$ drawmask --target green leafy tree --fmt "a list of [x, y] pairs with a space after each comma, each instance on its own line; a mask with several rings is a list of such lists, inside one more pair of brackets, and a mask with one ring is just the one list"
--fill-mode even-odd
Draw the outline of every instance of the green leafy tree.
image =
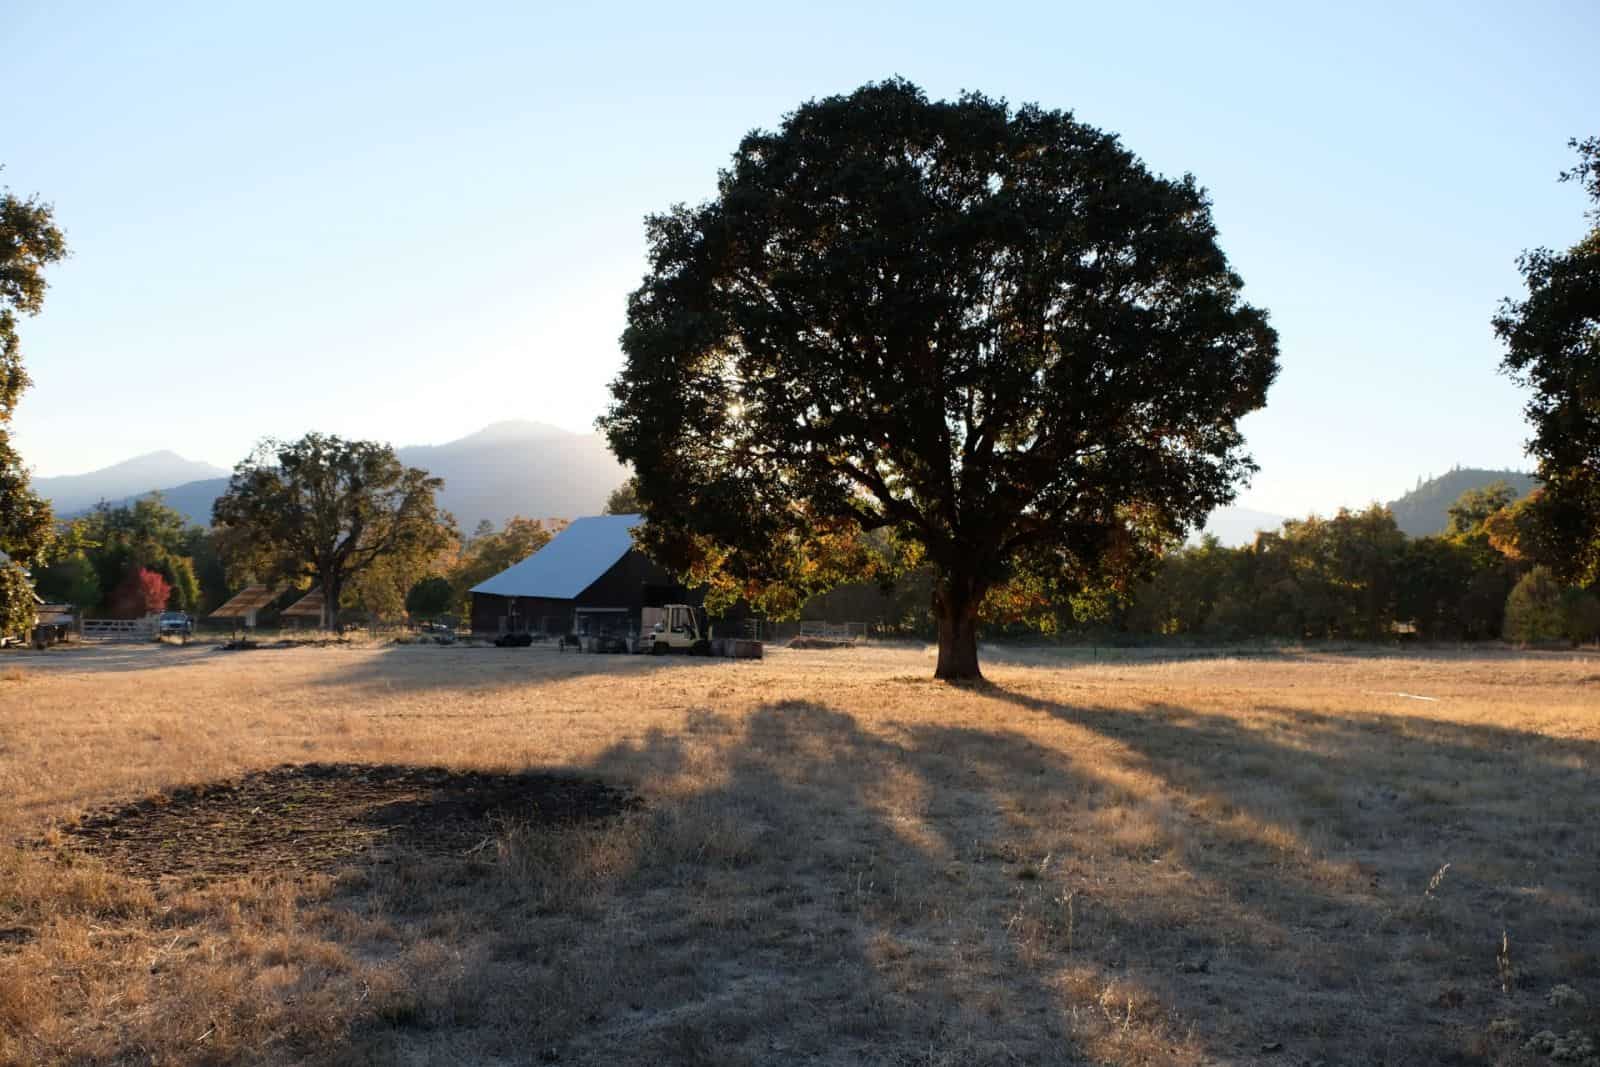
[[602, 513], [609, 515], [620, 515], [637, 514], [640, 510], [636, 478], [631, 477], [610, 493]]
[[971, 95], [937, 102], [902, 80], [804, 104], [775, 131], [745, 137], [710, 203], [671, 210], [648, 220], [651, 271], [629, 301], [623, 368], [602, 425], [616, 454], [636, 470], [646, 548], [686, 573], [713, 557], [741, 588], [809, 581], [820, 561], [803, 547], [820, 534], [842, 543], [879, 528], [916, 547], [935, 577], [931, 600], [940, 638], [937, 678], [978, 678], [977, 623], [991, 592], [1012, 582], [1060, 601], [1078, 589], [1125, 582], [1234, 493], [1252, 467], [1236, 421], [1261, 406], [1276, 372], [1277, 340], [1263, 312], [1240, 301], [1241, 281], [1218, 246], [1208, 198], [1192, 178], [1155, 177], [1118, 140], [1063, 113]]
[[1373, 640], [1388, 636], [1396, 616], [1397, 579], [1405, 540], [1388, 509], [1376, 505], [1361, 511], [1342, 509], [1328, 520], [1316, 516], [1285, 522], [1281, 532], [1260, 535], [1257, 548], [1281, 561], [1283, 579], [1293, 591], [1292, 605], [1284, 608], [1298, 615], [1300, 636]]
[[127, 505], [112, 505], [103, 501], [69, 527], [65, 538], [94, 566], [101, 590], [118, 589], [132, 570], [142, 568], [160, 573], [171, 588], [171, 608], [194, 612], [202, 609], [203, 592], [193, 553], [206, 551], [207, 532], [189, 524], [184, 516], [166, 504], [159, 493], [152, 493]]
[[33, 586], [27, 575], [20, 567], [5, 560], [0, 560], [0, 635], [18, 639], [25, 639], [37, 623], [37, 613]]
[[469, 592], [472, 587], [534, 554], [551, 540], [553, 534], [537, 520], [517, 516], [508, 520], [502, 530], [476, 536], [469, 542], [449, 574], [453, 592], [453, 603], [460, 614], [470, 614]]
[[456, 599], [452, 585], [448, 578], [441, 576], [433, 576], [424, 579], [415, 584], [406, 595], [405, 610], [415, 619], [435, 619], [451, 613]]
[[1600, 638], [1600, 598], [1591, 591], [1573, 587], [1562, 590], [1560, 605], [1563, 635], [1576, 646]]
[[92, 609], [101, 603], [103, 592], [98, 573], [89, 558], [81, 551], [53, 559], [47, 566], [34, 569], [33, 576], [37, 592], [46, 601], [72, 604], [81, 609]]
[[1564, 550], [1555, 531], [1551, 503], [1544, 489], [1540, 488], [1489, 516], [1482, 525], [1482, 533], [1491, 547], [1509, 561], [1524, 566], [1540, 564], [1557, 568]]
[[1214, 617], [1220, 603], [1231, 593], [1237, 598], [1246, 579], [1239, 564], [1250, 550], [1225, 548], [1215, 537], [1208, 535], [1197, 545], [1180, 548], [1167, 554], [1152, 576], [1134, 588], [1124, 622], [1134, 632], [1172, 636], [1210, 632], [1220, 637], [1242, 636], [1253, 627], [1236, 613], [1225, 620]]
[[17, 332], [18, 316], [38, 314], [47, 289], [44, 269], [67, 256], [66, 240], [54, 222], [53, 208], [36, 197], [23, 198], [0, 189], [0, 554], [0, 631], [13, 634], [30, 631], [36, 618], [32, 594], [22, 595], [29, 583], [22, 567], [43, 562], [53, 536], [53, 520], [48, 503], [32, 491], [27, 468], [12, 445], [9, 426], [20, 397], [29, 384]]
[[227, 534], [222, 543], [235, 568], [265, 580], [311, 581], [325, 593], [324, 625], [330, 625], [348, 583], [381, 561], [394, 556], [423, 555], [443, 550], [455, 536], [453, 518], [438, 508], [435, 496], [444, 482], [422, 470], [403, 466], [389, 445], [313, 433], [293, 442], [264, 441], [248, 458], [237, 465], [224, 494], [213, 505], [214, 522]]
[[28, 470], [10, 444], [8, 431], [4, 423], [0, 423], [0, 548], [18, 565], [30, 565], [35, 562], [43, 562], [48, 555], [55, 531], [55, 523], [49, 503], [32, 491]]
[[1538, 473], [1545, 489], [1542, 509], [1556, 557], [1549, 562], [1559, 577], [1588, 582], [1600, 574], [1600, 406], [1595, 399], [1600, 393], [1600, 136], [1570, 143], [1579, 155], [1578, 165], [1560, 177], [1580, 184], [1592, 201], [1589, 232], [1564, 253], [1541, 247], [1524, 253], [1517, 261], [1528, 289], [1525, 300], [1506, 300], [1492, 323], [1507, 350], [1501, 368], [1533, 393], [1525, 410], [1534, 430], [1528, 451], [1539, 459]]
[[170, 589], [170, 600], [167, 606], [173, 609], [192, 613], [198, 610], [200, 601], [200, 587], [191, 561], [183, 556], [169, 555], [157, 562], [156, 570], [168, 582]]
[[1489, 485], [1465, 491], [1447, 510], [1448, 520], [1445, 532], [1447, 536], [1469, 535], [1480, 531], [1491, 516], [1509, 506], [1516, 498], [1516, 491], [1504, 480], [1497, 480]]
[[446, 539], [432, 543], [421, 543], [409, 549], [391, 552], [352, 577], [345, 590], [343, 607], [363, 611], [370, 617], [398, 620], [407, 610], [407, 599], [411, 590], [426, 576], [439, 573], [458, 552], [459, 545], [453, 534]]
[[206, 615], [222, 604], [237, 590], [230, 587], [224, 563], [213, 531], [192, 525], [185, 533], [181, 552], [191, 563], [199, 588], [199, 600], [195, 609], [196, 614]]
[[[1418, 636], [1427, 640], [1484, 638], [1500, 634], [1499, 620], [1510, 581], [1487, 588], [1478, 580], [1485, 563], [1472, 548], [1453, 537], [1424, 537], [1406, 543], [1400, 557], [1396, 589], [1396, 617], [1415, 624]], [[1491, 557], [1487, 562], [1491, 573], [1499, 574], [1503, 566]]]
[[1538, 565], [1522, 578], [1511, 591], [1506, 602], [1504, 630], [1506, 639], [1522, 643], [1532, 643], [1562, 639], [1566, 635], [1562, 607], [1562, 588], [1548, 568]]
[[45, 268], [64, 259], [67, 254], [65, 238], [54, 222], [53, 208], [36, 197], [21, 198], [6, 190], [0, 190], [0, 425], [9, 424], [21, 394], [31, 382], [23, 365], [17, 326], [18, 315], [35, 315], [42, 309], [47, 283], [44, 276]]

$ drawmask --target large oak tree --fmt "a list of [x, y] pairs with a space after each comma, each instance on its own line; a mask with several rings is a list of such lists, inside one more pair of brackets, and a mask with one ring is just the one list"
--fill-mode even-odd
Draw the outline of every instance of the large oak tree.
[[1600, 136], [1572, 142], [1579, 155], [1579, 164], [1560, 178], [1580, 183], [1592, 201], [1589, 232], [1564, 253], [1541, 247], [1525, 253], [1518, 261], [1528, 289], [1525, 300], [1506, 300], [1492, 324], [1506, 347], [1502, 370], [1533, 392], [1525, 410], [1535, 433], [1527, 448], [1538, 460], [1538, 475], [1545, 487], [1527, 517], [1539, 520], [1553, 568], [1563, 578], [1590, 583], [1600, 577]]
[[235, 469], [226, 492], [213, 505], [213, 516], [233, 569], [250, 571], [258, 580], [308, 580], [324, 592], [324, 625], [331, 625], [347, 585], [365, 571], [395, 558], [424, 558], [447, 547], [455, 535], [453, 518], [439, 509], [434, 496], [444, 482], [420, 469], [403, 466], [389, 445], [313, 433], [293, 442], [265, 441]]
[[1236, 422], [1262, 404], [1276, 372], [1276, 337], [1263, 312], [1240, 301], [1241, 282], [1219, 248], [1207, 196], [1192, 177], [1158, 178], [1112, 136], [1059, 112], [971, 95], [935, 102], [898, 79], [802, 105], [775, 131], [745, 136], [710, 203], [677, 207], [648, 220], [651, 270], [629, 301], [624, 365], [602, 424], [617, 455], [636, 470], [647, 547], [686, 570], [709, 556], [751, 586], [815, 570], [812, 540], [883, 529], [934, 567], [940, 679], [978, 678], [977, 624], [984, 599], [1007, 582], [1065, 590], [1135, 571], [1232, 495], [1252, 467]]

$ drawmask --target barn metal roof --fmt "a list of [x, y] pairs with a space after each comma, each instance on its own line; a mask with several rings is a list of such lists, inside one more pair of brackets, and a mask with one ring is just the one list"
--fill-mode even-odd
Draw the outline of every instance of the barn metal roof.
[[640, 514], [583, 517], [575, 520], [541, 549], [519, 563], [473, 587], [469, 592], [516, 597], [539, 597], [555, 599], [574, 599], [621, 559], [633, 546], [631, 531], [643, 522]]

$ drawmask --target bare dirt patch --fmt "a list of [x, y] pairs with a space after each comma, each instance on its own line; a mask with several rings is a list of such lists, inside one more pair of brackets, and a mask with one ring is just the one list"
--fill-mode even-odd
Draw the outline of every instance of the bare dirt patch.
[[64, 831], [69, 841], [115, 867], [152, 880], [173, 877], [199, 880], [256, 873], [331, 869], [356, 857], [399, 850], [430, 857], [464, 856], [484, 847], [509, 826], [566, 825], [614, 816], [638, 804], [633, 797], [593, 778], [542, 773], [496, 774], [431, 767], [345, 763], [283, 765], [230, 780], [171, 789], [131, 804], [95, 812]]

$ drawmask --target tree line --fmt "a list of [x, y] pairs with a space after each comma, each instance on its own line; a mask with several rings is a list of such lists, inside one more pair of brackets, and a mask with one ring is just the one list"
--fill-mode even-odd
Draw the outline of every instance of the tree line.
[[1503, 483], [1466, 493], [1450, 511], [1450, 525], [1442, 534], [1411, 539], [1400, 531], [1388, 510], [1379, 506], [1286, 522], [1279, 530], [1260, 533], [1251, 545], [1231, 549], [1209, 539], [1166, 555], [1154, 573], [1089, 620], [1127, 633], [1237, 640], [1245, 638], [1466, 641], [1504, 638], [1518, 642], [1591, 641], [1600, 635], [1600, 598], [1580, 587], [1556, 582], [1548, 566], [1516, 534], [1538, 507], [1537, 497], [1513, 505], [1508, 488]]
[[433, 499], [441, 483], [417, 468], [403, 468], [388, 445], [313, 434], [293, 443], [267, 442], [237, 467], [227, 492], [217, 502], [211, 527], [194, 526], [155, 493], [126, 505], [102, 503], [85, 515], [61, 524], [47, 560], [32, 571], [36, 589], [45, 600], [69, 603], [94, 616], [130, 618], [161, 610], [180, 610], [204, 616], [248, 585], [263, 584], [282, 590], [266, 619], [314, 587], [323, 590], [329, 609], [322, 622], [444, 618], [467, 615], [469, 588], [536, 552], [553, 537], [543, 521], [514, 516], [499, 526], [484, 520], [465, 538]]
[[[1146, 576], [1123, 585], [1081, 590], [1067, 598], [1040, 597], [1038, 589], [1012, 586], [985, 603], [983, 630], [989, 636], [1052, 635], [1068, 639], [1240, 641], [1244, 640], [1473, 641], [1505, 638], [1517, 642], [1589, 642], [1600, 638], [1600, 597], [1582, 586], [1557, 580], [1550, 538], [1540, 536], [1543, 500], [1538, 491], [1519, 501], [1503, 482], [1467, 492], [1450, 509], [1449, 527], [1438, 535], [1410, 539], [1380, 505], [1285, 522], [1280, 529], [1260, 532], [1252, 544], [1230, 548], [1212, 537], [1166, 552]], [[915, 566], [883, 586], [855, 582], [810, 599], [801, 612], [810, 619], [871, 622], [883, 634], [931, 637], [938, 631], [927, 607], [931, 574]]]

